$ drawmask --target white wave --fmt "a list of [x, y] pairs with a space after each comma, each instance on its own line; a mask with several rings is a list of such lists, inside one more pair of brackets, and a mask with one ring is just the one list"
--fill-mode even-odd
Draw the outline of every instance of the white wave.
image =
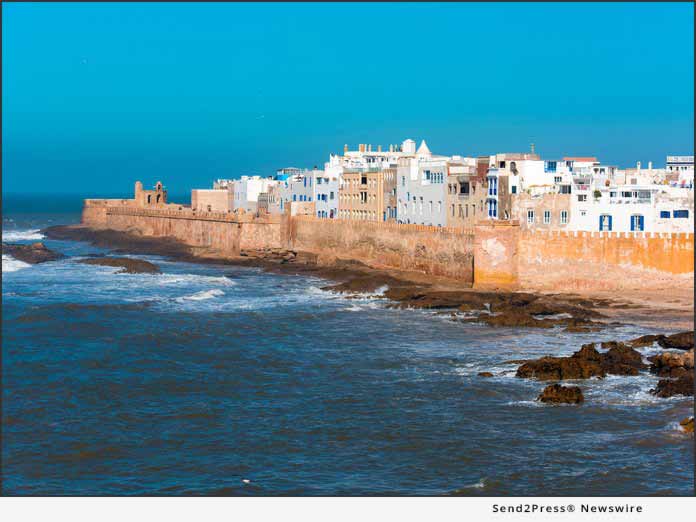
[[184, 296], [176, 299], [180, 302], [183, 300], [194, 301], [199, 301], [211, 299], [224, 295], [224, 291], [217, 289], [210, 289], [212, 290], [201, 291], [188, 296]]
[[22, 261], [15, 259], [8, 255], [2, 254], [2, 273], [14, 272], [26, 268], [30, 267], [31, 265]]
[[210, 276], [194, 274], [162, 274], [154, 281], [160, 285], [174, 285], [181, 284], [202, 283], [219, 285], [224, 286], [235, 286], [238, 284], [225, 276]]
[[25, 241], [40, 240], [46, 237], [37, 229], [33, 230], [2, 230], [2, 241]]

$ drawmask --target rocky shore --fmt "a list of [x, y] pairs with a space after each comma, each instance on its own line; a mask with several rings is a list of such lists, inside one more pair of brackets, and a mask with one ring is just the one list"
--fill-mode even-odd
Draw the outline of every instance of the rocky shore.
[[538, 294], [506, 291], [490, 292], [476, 291], [459, 282], [429, 277], [422, 274], [376, 269], [355, 260], [337, 260], [328, 266], [319, 264], [317, 254], [284, 249], [271, 249], [243, 251], [239, 257], [224, 257], [215, 252], [192, 248], [173, 238], [156, 238], [109, 230], [98, 230], [79, 225], [50, 227], [42, 232], [49, 238], [85, 241], [109, 249], [114, 253], [124, 253], [160, 255], [181, 261], [255, 267], [271, 272], [320, 277], [336, 282], [322, 289], [344, 294], [348, 297], [368, 295], [388, 300], [391, 307], [437, 310], [450, 314], [454, 321], [484, 323], [494, 327], [518, 327], [549, 328], [560, 326], [568, 332], [598, 331], [605, 323], [599, 320], [607, 319], [606, 314], [597, 310], [620, 307], [626, 304], [606, 299], [597, 299], [561, 294]]
[[2, 243], [2, 253], [10, 256], [20, 261], [30, 264], [37, 264], [61, 259], [65, 257], [64, 255], [53, 251], [49, 249], [41, 242], [38, 242], [27, 245], [23, 244], [18, 244]]
[[103, 266], [114, 267], [121, 267], [122, 269], [117, 273], [127, 273], [131, 274], [144, 273], [160, 273], [160, 269], [154, 264], [147, 261], [129, 258], [109, 257], [95, 257], [78, 261], [83, 264]]
[[[610, 341], [601, 343], [602, 352], [598, 351], [594, 343], [583, 345], [580, 350], [568, 357], [547, 356], [534, 360], [522, 361], [516, 373], [517, 377], [545, 381], [582, 380], [592, 378], [603, 378], [609, 375], [634, 376], [646, 371], [663, 377], [650, 392], [661, 399], [676, 396], [694, 396], [694, 331], [668, 335], [651, 335], [625, 342]], [[544, 389], [538, 400], [543, 402], [564, 403], [579, 403], [583, 400], [576, 400], [578, 393], [582, 396], [581, 389], [573, 390], [564, 387], [557, 383]], [[643, 356], [633, 347], [648, 346], [657, 342], [662, 348], [684, 350], [680, 352], [666, 351], [648, 358], [650, 365], [643, 362]]]
[[[255, 267], [271, 272], [320, 277], [334, 282], [322, 290], [344, 294], [347, 298], [369, 296], [388, 300], [391, 307], [435, 310], [450, 316], [453, 321], [484, 323], [492, 327], [562, 328], [567, 332], [597, 332], [622, 313], [638, 309], [648, 317], [651, 309], [622, 300], [617, 296], [606, 297], [505, 291], [487, 292], [473, 290], [460, 283], [418, 274], [376, 269], [355, 260], [336, 260], [330, 265], [321, 265], [317, 254], [284, 249], [244, 250], [239, 257], [223, 256], [218, 252], [192, 248], [172, 238], [156, 238], [109, 230], [97, 230], [82, 226], [57, 226], [42, 231], [48, 238], [87, 241], [116, 253], [159, 255], [181, 261]], [[570, 357], [548, 356], [528, 361], [510, 361], [520, 365], [516, 377], [546, 381], [556, 381], [542, 390], [537, 400], [546, 403], [581, 404], [584, 400], [580, 386], [563, 386], [559, 382], [619, 375], [634, 376], [646, 371], [661, 377], [652, 393], [661, 399], [677, 395], [694, 396], [693, 366], [694, 336], [693, 331], [671, 335], [653, 334], [622, 342], [610, 341], [583, 345]], [[648, 359], [647, 365], [636, 348], [656, 345], [666, 350]], [[95, 258], [84, 262], [128, 268], [111, 258]], [[492, 372], [480, 372], [479, 377], [493, 377]]]

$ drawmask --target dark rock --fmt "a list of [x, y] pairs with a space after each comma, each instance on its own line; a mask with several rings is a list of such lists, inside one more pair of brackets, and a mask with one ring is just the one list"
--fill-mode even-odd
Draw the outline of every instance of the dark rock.
[[653, 373], [662, 377], [670, 377], [675, 378], [680, 377], [689, 372], [692, 372], [694, 368], [694, 350], [692, 349], [686, 353], [664, 352], [648, 358], [651, 363], [650, 370]]
[[83, 264], [104, 266], [117, 267], [121, 267], [124, 269], [116, 273], [128, 273], [132, 274], [141, 273], [160, 273], [160, 269], [154, 264], [143, 260], [128, 258], [105, 257], [101, 258], [93, 258], [80, 260], [79, 262]]
[[640, 347], [650, 346], [654, 343], [664, 339], [666, 336], [659, 334], [661, 335], [645, 335], [632, 340], [627, 342], [628, 345], [635, 348]]
[[641, 355], [630, 347], [617, 343], [605, 353], [598, 352], [593, 344], [584, 345], [570, 357], [553, 357], [549, 356], [526, 362], [518, 368], [516, 376], [523, 378], [535, 378], [541, 380], [585, 379], [593, 377], [604, 378], [607, 374], [622, 375], [637, 375], [639, 371], [647, 367], [642, 361]]
[[546, 387], [539, 396], [537, 400], [546, 403], [580, 404], [584, 401], [584, 397], [580, 388], [576, 386], [571, 386], [567, 387], [559, 384], [554, 384]]
[[658, 383], [656, 388], [650, 392], [659, 397], [664, 398], [680, 395], [687, 396], [694, 396], [694, 377], [693, 372], [690, 372], [676, 379], [661, 379]]
[[480, 372], [479, 371], [478, 376], [483, 377], [493, 377], [493, 374], [490, 372]]
[[690, 331], [686, 332], [683, 332], [667, 336], [657, 341], [661, 347], [669, 349], [674, 349], [689, 350], [694, 348], [694, 331]]
[[49, 249], [41, 242], [37, 242], [29, 245], [21, 244], [7, 244], [3, 243], [2, 248], [2, 253], [7, 254], [20, 261], [31, 264], [36, 264], [61, 259], [65, 257], [63, 254], [55, 252]]

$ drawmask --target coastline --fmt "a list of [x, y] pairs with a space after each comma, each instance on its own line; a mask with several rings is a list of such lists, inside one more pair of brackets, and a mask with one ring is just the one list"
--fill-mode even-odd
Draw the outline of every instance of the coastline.
[[[41, 231], [50, 239], [82, 241], [119, 253], [157, 255], [178, 261], [252, 267], [268, 272], [318, 277], [337, 283], [324, 289], [350, 294], [371, 294], [382, 288], [389, 287], [384, 296], [400, 307], [427, 308], [447, 311], [466, 306], [472, 299], [479, 304], [487, 297], [502, 297], [515, 300], [513, 296], [534, 296], [536, 303], [559, 308], [559, 314], [569, 310], [588, 319], [601, 317], [603, 322], [624, 322], [647, 328], [668, 329], [673, 332], [694, 329], [693, 304], [693, 288], [668, 288], [657, 290], [625, 290], [620, 292], [584, 291], [555, 292], [539, 291], [479, 291], [457, 280], [390, 268], [386, 269], [371, 267], [357, 260], [337, 259], [330, 264], [318, 264], [318, 253], [277, 249], [243, 252], [237, 257], [222, 255], [214, 249], [192, 247], [175, 238], [167, 237], [151, 237], [107, 229], [99, 229], [80, 224], [51, 226]], [[513, 307], [524, 307], [525, 303], [513, 303]]]

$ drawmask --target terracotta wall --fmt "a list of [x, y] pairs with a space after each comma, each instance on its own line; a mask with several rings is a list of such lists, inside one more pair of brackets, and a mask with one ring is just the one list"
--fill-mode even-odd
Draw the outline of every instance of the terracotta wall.
[[626, 288], [643, 288], [693, 285], [694, 275], [694, 234], [674, 234], [586, 232], [557, 232], [521, 230], [517, 251], [520, 287], [553, 290], [585, 289], [606, 290]]
[[401, 225], [393, 223], [299, 217], [293, 217], [290, 226], [291, 248], [318, 253], [320, 262], [331, 262], [334, 258], [355, 259], [374, 267], [399, 269], [419, 271], [428, 274], [446, 276], [469, 282], [473, 281], [473, 234], [462, 229], [416, 225]]

